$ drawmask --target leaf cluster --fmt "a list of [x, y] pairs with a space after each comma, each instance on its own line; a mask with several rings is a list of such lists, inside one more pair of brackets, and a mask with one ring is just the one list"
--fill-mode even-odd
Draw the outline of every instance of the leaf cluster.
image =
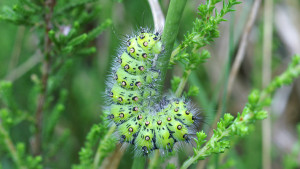
[[[193, 163], [199, 160], [202, 160], [209, 156], [213, 154], [223, 153], [226, 149], [230, 148], [230, 140], [235, 136], [244, 136], [248, 134], [254, 123], [258, 120], [262, 120], [268, 117], [268, 112], [262, 109], [265, 107], [270, 105], [271, 101], [270, 97], [274, 92], [277, 89], [285, 85], [288, 85], [292, 83], [294, 79], [300, 76], [300, 61], [299, 63], [300, 56], [296, 54], [293, 58], [291, 63], [286, 71], [281, 75], [275, 78], [263, 91], [253, 90], [248, 97], [248, 102], [241, 113], [238, 113], [237, 117], [234, 118], [231, 114], [227, 113], [220, 120], [217, 125], [217, 128], [213, 130], [213, 134], [209, 141], [205, 140], [207, 136], [203, 131], [197, 133], [197, 138], [195, 141], [197, 145], [194, 149], [194, 154], [192, 158], [188, 160], [183, 164], [182, 168], [186, 168]], [[203, 146], [204, 142], [206, 144]]]
[[10, 156], [14, 161], [17, 167], [20, 168], [25, 169], [25, 165], [29, 169], [37, 169], [42, 168], [41, 163], [42, 159], [41, 156], [37, 156], [33, 157], [32, 155], [26, 153], [26, 146], [24, 143], [20, 142], [14, 145], [10, 136], [9, 132], [13, 127], [17, 125], [21, 122], [25, 120], [31, 120], [27, 112], [24, 112], [18, 109], [16, 104], [14, 101], [12, 91], [12, 82], [2, 81], [0, 83], [0, 104], [6, 105], [6, 108], [0, 108], [0, 146], [5, 148], [1, 151], [8, 151]]
[[[101, 117], [100, 115], [101, 121], [101, 123], [93, 125], [88, 134], [87, 135], [86, 140], [84, 145], [79, 153], [79, 158], [80, 162], [78, 165], [74, 165], [73, 168], [75, 169], [96, 168], [100, 166], [101, 162], [106, 155], [115, 149], [116, 141], [116, 139], [112, 136], [110, 136], [113, 133], [110, 132], [114, 132], [114, 127], [109, 130], [108, 129], [108, 125], [106, 121], [104, 119], [104, 115], [102, 115]], [[107, 135], [109, 135], [109, 136], [108, 138]]]
[[[71, 71], [76, 57], [91, 55], [96, 52], [96, 48], [92, 44], [95, 38], [112, 24], [111, 20], [107, 19], [100, 23], [97, 21], [101, 9], [95, 0], [86, 0], [62, 1], [48, 0], [44, 1], [34, 0], [18, 0], [16, 4], [12, 7], [3, 7], [0, 13], [0, 21], [9, 22], [18, 25], [23, 25], [35, 31], [39, 39], [37, 53], [43, 56], [41, 76], [34, 74], [31, 76], [33, 85], [30, 90], [28, 98], [29, 102], [28, 109], [24, 110], [18, 104], [16, 100], [13, 96], [13, 83], [5, 81], [0, 81], [0, 105], [4, 107], [0, 109], [0, 119], [1, 135], [0, 139], [1, 147], [5, 147], [0, 153], [8, 152], [11, 156], [18, 168], [41, 168], [42, 159], [45, 166], [52, 165], [50, 159], [54, 157], [60, 151], [60, 147], [66, 143], [70, 136], [70, 132], [67, 128], [59, 134], [55, 132], [56, 127], [64, 111], [68, 94], [67, 90], [62, 83], [66, 80], [66, 75]], [[12, 128], [22, 122], [29, 122], [29, 127], [28, 132], [33, 136], [41, 129], [42, 154], [43, 160], [40, 156], [32, 157], [29, 153], [29, 148], [25, 148], [26, 143], [14, 143], [10, 135]], [[107, 128], [102, 128], [96, 125], [89, 135], [86, 145], [87, 152], [92, 150], [95, 141], [91, 142], [96, 134], [99, 134], [99, 130], [107, 131]], [[38, 109], [38, 103], [41, 97], [45, 98], [42, 108], [43, 117], [42, 128], [38, 129], [37, 125], [41, 119], [36, 118], [36, 113]], [[89, 156], [85, 154], [81, 158], [85, 161], [84, 156]], [[95, 23], [99, 25], [92, 25]]]
[[[222, 1], [220, 0], [209, 0], [202, 4], [198, 8], [198, 13], [200, 17], [194, 21], [192, 31], [187, 33], [183, 42], [173, 51], [171, 55], [169, 64], [173, 66], [176, 62], [180, 62], [184, 67], [184, 73], [181, 82], [178, 78], [174, 78], [171, 83], [172, 83], [172, 91], [176, 91], [176, 95], [181, 95], [186, 82], [191, 72], [192, 71], [198, 69], [199, 65], [206, 62], [211, 56], [209, 51], [204, 49], [203, 48], [200, 52], [199, 49], [207, 45], [211, 42], [216, 38], [219, 37], [219, 33], [218, 26], [222, 21], [225, 21], [224, 16], [229, 12], [234, 11], [233, 7], [241, 2], [234, 0], [229, 0], [227, 3], [223, 0], [223, 7], [219, 13], [216, 9], [216, 4]], [[198, 86], [192, 86], [187, 93], [184, 93], [185, 96], [196, 96], [198, 93]]]
[[20, 25], [35, 26], [41, 20], [42, 20], [43, 9], [43, 5], [42, 1], [34, 0], [19, 0], [17, 4], [16, 4], [12, 7], [8, 7], [6, 6], [2, 8], [2, 11], [0, 15], [0, 20], [2, 20]]
[[197, 50], [209, 44], [216, 38], [219, 37], [219, 31], [218, 26], [222, 21], [226, 21], [223, 17], [229, 12], [234, 11], [233, 8], [236, 5], [241, 3], [236, 0], [229, 0], [227, 3], [223, 0], [223, 8], [218, 12], [216, 8], [217, 3], [221, 2], [221, 0], [209, 0], [205, 2], [207, 3], [201, 4], [198, 8], [198, 13], [200, 17], [194, 21], [192, 31], [187, 33], [184, 40], [173, 52], [170, 60], [170, 64], [174, 64], [177, 61], [183, 62], [187, 68], [192, 70], [196, 68], [200, 64], [207, 61], [206, 60], [210, 57], [210, 53], [204, 49], [200, 54]]

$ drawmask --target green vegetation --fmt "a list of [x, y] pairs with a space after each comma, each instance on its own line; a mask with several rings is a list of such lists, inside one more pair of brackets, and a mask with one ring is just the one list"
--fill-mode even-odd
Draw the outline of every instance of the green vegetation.
[[[261, 50], [262, 42], [253, 43], [248, 50], [253, 50], [252, 54], [260, 54], [255, 58], [251, 56], [245, 62], [237, 77], [239, 85], [232, 93], [237, 92], [234, 96], [227, 95], [228, 73], [238, 46], [235, 41], [242, 33], [234, 30], [234, 9], [241, 9], [240, 2], [235, 0], [224, 1], [218, 0], [209, 0], [196, 6], [191, 2], [184, 0], [171, 0], [169, 5], [164, 0], [158, 3], [167, 17], [162, 37], [166, 52], [159, 56], [157, 64], [162, 73], [161, 91], [172, 90], [177, 97], [184, 96], [190, 98], [201, 110], [207, 125], [199, 129], [192, 144], [178, 150], [161, 158], [157, 150], [149, 157], [134, 157], [133, 146], [119, 144], [114, 134], [116, 126], [108, 124], [101, 109], [105, 102], [103, 95], [107, 73], [121, 43], [121, 35], [130, 33], [137, 27], [152, 27], [152, 14], [147, 1], [126, 1], [64, 0], [60, 1], [50, 0], [41, 1], [35, 0], [5, 0], [0, 2], [0, 45], [2, 49], [0, 57], [0, 168], [6, 169], [17, 168], [26, 169], [49, 168], [72, 168], [76, 169], [97, 168], [142, 168], [146, 166], [150, 169], [159, 168], [201, 168], [205, 166], [213, 168], [262, 168], [261, 129], [260, 121], [268, 117], [274, 124], [281, 119], [265, 107], [270, 107], [277, 90], [285, 85], [291, 85], [296, 78], [300, 76], [300, 55], [293, 56], [288, 67], [281, 58], [273, 58], [271, 72], [286, 69], [281, 75], [277, 75], [271, 83], [263, 89], [259, 90], [262, 77], [261, 72], [262, 63]], [[290, 153], [286, 151], [284, 157], [280, 156], [282, 149], [272, 141], [273, 159], [282, 158], [282, 163], [272, 164], [296, 169], [300, 165], [296, 158], [299, 153], [299, 136], [297, 142]], [[275, 38], [273, 47], [282, 44], [277, 35], [271, 35]], [[239, 21], [246, 20], [247, 10], [242, 10]], [[277, 48], [272, 50], [274, 57], [284, 53]], [[248, 97], [248, 103], [241, 102], [251, 89], [252, 91]], [[223, 35], [229, 34], [229, 40], [224, 43]], [[237, 107], [242, 108], [240, 113], [236, 113]], [[258, 27], [264, 22], [258, 19]], [[299, 117], [295, 117], [295, 123], [299, 122]], [[218, 50], [223, 50], [220, 58]], [[228, 30], [223, 27], [230, 24]], [[224, 22], [227, 18], [231, 22]], [[220, 107], [221, 112], [216, 111]], [[300, 130], [298, 124], [298, 136]]]

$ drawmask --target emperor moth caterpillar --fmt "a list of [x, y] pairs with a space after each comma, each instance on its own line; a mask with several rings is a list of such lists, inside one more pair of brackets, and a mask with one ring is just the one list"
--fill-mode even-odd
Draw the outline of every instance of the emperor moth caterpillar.
[[169, 96], [164, 98], [160, 101], [156, 101], [158, 96], [156, 88], [160, 73], [153, 65], [155, 55], [160, 54], [163, 50], [163, 46], [161, 40], [161, 36], [158, 32], [152, 33], [143, 29], [138, 34], [130, 38], [126, 42], [127, 47], [122, 54], [115, 58], [115, 64], [110, 78], [107, 85], [107, 90], [109, 102], [109, 107], [106, 111], [110, 120], [117, 125], [117, 131], [120, 137], [120, 142], [127, 142], [133, 144], [138, 153], [147, 155], [156, 149], [172, 152], [175, 142], [185, 141], [189, 142], [189, 135], [194, 133], [192, 129], [197, 120], [194, 110], [182, 99]]

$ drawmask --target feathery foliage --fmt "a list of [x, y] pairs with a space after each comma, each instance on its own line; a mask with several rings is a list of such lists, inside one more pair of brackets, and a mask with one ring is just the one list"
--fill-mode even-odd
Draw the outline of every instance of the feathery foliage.
[[[5, 151], [9, 153], [17, 168], [43, 168], [47, 166], [53, 166], [50, 159], [57, 155], [61, 146], [65, 144], [70, 135], [70, 131], [67, 129], [59, 135], [54, 134], [59, 120], [64, 112], [66, 111], [65, 107], [68, 90], [62, 85], [77, 58], [95, 53], [97, 48], [90, 46], [91, 42], [100, 34], [111, 25], [111, 20], [107, 19], [86, 34], [86, 24], [96, 20], [100, 12], [99, 6], [94, 5], [96, 1], [87, 0], [65, 1], [46, 0], [45, 2], [32, 0], [20, 0], [12, 7], [3, 7], [0, 16], [0, 20], [28, 27], [34, 30], [39, 40], [37, 50], [39, 55], [43, 55], [41, 65], [41, 72], [37, 75], [32, 76], [33, 87], [30, 97], [30, 104], [28, 109], [24, 109], [18, 106], [13, 95], [13, 83], [6, 81], [2, 81], [0, 86], [1, 100], [6, 108], [1, 108], [1, 118], [0, 125], [2, 146], [6, 147]], [[32, 143], [29, 147], [27, 143], [12, 140], [11, 135], [12, 129], [19, 124], [28, 121], [30, 129], [30, 134], [27, 139], [32, 139]], [[29, 155], [31, 151], [35, 156]]]
[[[99, 112], [90, 112], [89, 106], [81, 106], [94, 101], [99, 105], [101, 101], [91, 97], [90, 89], [98, 85], [99, 81], [104, 82], [105, 78], [99, 76], [98, 69], [106, 73], [105, 68], [111, 58], [102, 58], [106, 53], [102, 46], [109, 46], [111, 51], [116, 47], [111, 44], [118, 43], [120, 38], [115, 36], [116, 31], [111, 34], [111, 42], [104, 38], [97, 39], [99, 35], [113, 24], [117, 27], [125, 27], [130, 24], [132, 17], [141, 17], [137, 8], [145, 5], [143, 1], [134, 2], [112, 1], [81, 0], [47, 0], [43, 1], [33, 0], [16, 0], [14, 5], [2, 7], [0, 13], [0, 23], [10, 23], [25, 28], [30, 37], [30, 45], [34, 46], [32, 53], [36, 53], [37, 57], [33, 56], [29, 57], [27, 61], [33, 60], [36, 65], [26, 71], [24, 75], [18, 71], [8, 70], [6, 80], [0, 79], [0, 168], [38, 169], [43, 168], [69, 168], [80, 169], [105, 167], [108, 163], [112, 166], [118, 165], [123, 168], [130, 168], [129, 164], [133, 161], [132, 168], [142, 168], [149, 163], [149, 169], [158, 168], [166, 164], [166, 169], [173, 169], [179, 166], [183, 169], [187, 168], [199, 161], [226, 151], [235, 152], [234, 149], [226, 150], [236, 145], [234, 139], [247, 136], [256, 127], [255, 123], [268, 117], [269, 113], [264, 109], [270, 106], [274, 92], [284, 85], [290, 85], [300, 74], [300, 55], [294, 56], [291, 63], [285, 72], [276, 78], [263, 90], [254, 89], [248, 96], [248, 101], [242, 111], [235, 117], [227, 112], [218, 122], [214, 131], [210, 139], [204, 131], [197, 132], [192, 156], [188, 158], [180, 153], [170, 153], [162, 159], [157, 151], [150, 158], [138, 157], [133, 157], [133, 151], [122, 152], [118, 150], [117, 140], [114, 136], [116, 125], [108, 125], [103, 113], [96, 120], [85, 118], [86, 114], [91, 114]], [[191, 26], [178, 46], [173, 47], [181, 26], [181, 19], [184, 15], [184, 8], [196, 9], [186, 6], [187, 0], [171, 0], [168, 9], [162, 9], [168, 12], [165, 28], [163, 31], [162, 40], [166, 48], [164, 53], [160, 57], [157, 64], [161, 69], [162, 79], [160, 84], [167, 84], [164, 77], [167, 71], [177, 65], [182, 67], [182, 77], [176, 76], [171, 77], [171, 89], [177, 97], [183, 96], [190, 97], [210, 94], [200, 92], [202, 86], [192, 85], [185, 91], [188, 80], [193, 72], [198, 71], [201, 64], [206, 63], [209, 58], [214, 57], [206, 47], [221, 36], [219, 30], [220, 23], [225, 21], [224, 16], [234, 10], [240, 2], [236, 0], [209, 0], [198, 6], [197, 18], [189, 19]], [[284, 161], [285, 168], [291, 168], [300, 167], [296, 160], [299, 153], [299, 142], [294, 147], [292, 153], [285, 156]], [[123, 24], [111, 19], [115, 13], [121, 12], [114, 9], [114, 3], [123, 3], [127, 16], [120, 16], [119, 20], [127, 20]], [[180, 157], [178, 164], [172, 164], [168, 160], [176, 155]], [[218, 11], [216, 5], [220, 3], [224, 4]], [[89, 70], [86, 74], [78, 64]], [[100, 59], [95, 57], [97, 50], [101, 55]], [[83, 113], [78, 113], [76, 109], [82, 109]], [[101, 80], [92, 82], [92, 78]], [[148, 15], [148, 8], [143, 8]], [[298, 125], [298, 133], [300, 136], [300, 129]], [[95, 90], [104, 88], [103, 85]], [[110, 51], [106, 55], [113, 55]], [[77, 95], [76, 92], [85, 94]]]

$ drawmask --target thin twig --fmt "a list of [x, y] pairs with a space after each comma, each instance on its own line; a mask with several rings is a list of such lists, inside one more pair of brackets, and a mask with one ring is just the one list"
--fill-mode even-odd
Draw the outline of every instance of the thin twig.
[[[148, 0], [148, 2], [150, 6], [153, 18], [155, 29], [156, 32], [161, 32], [163, 30], [165, 23], [165, 18], [164, 16], [161, 8], [158, 1], [156, 0]], [[158, 57], [160, 55], [155, 55], [154, 61], [153, 62], [153, 66], [156, 66]]]
[[[180, 169], [186, 169], [196, 161], [198, 160], [201, 155], [205, 154], [206, 150], [207, 152], [209, 148], [208, 143], [209, 142], [216, 142], [214, 141], [218, 140], [218, 138], [214, 138], [214, 137], [208, 141], [205, 146], [201, 148], [201, 150], [196, 154], [198, 155], [193, 156], [184, 162], [182, 166], [181, 165]], [[229, 129], [227, 129], [224, 133], [223, 131], [221, 138], [224, 136], [228, 136], [229, 134]]]
[[[263, 88], [267, 86], [270, 82], [271, 80], [271, 65], [272, 45], [272, 41], [273, 19], [273, 0], [265, 0], [264, 9], [264, 27], [263, 48], [263, 57], [262, 72], [263, 70], [262, 79], [262, 86]], [[271, 116], [268, 117], [268, 118], [263, 121], [262, 134], [262, 140], [263, 148], [262, 153], [263, 169], [271, 169]]]
[[51, 57], [50, 53], [51, 51], [51, 47], [52, 43], [48, 35], [48, 33], [50, 30], [52, 26], [51, 19], [52, 21], [52, 16], [54, 7], [56, 3], [56, 0], [46, 0], [45, 3], [45, 10], [48, 10], [48, 13], [45, 14], [45, 19], [44, 17], [45, 22], [45, 26], [44, 47], [44, 56], [42, 74], [42, 78], [41, 91], [38, 97], [38, 101], [36, 113], [36, 132], [34, 140], [33, 148], [33, 152], [35, 155], [40, 154], [41, 154], [41, 135], [42, 131], [43, 111], [44, 105], [46, 98], [48, 79], [50, 69]]
[[24, 37], [25, 27], [23, 26], [19, 26], [17, 31], [14, 45], [12, 55], [11, 53], [11, 58], [9, 66], [8, 71], [9, 72], [14, 69], [14, 68], [18, 63], [22, 47], [22, 42]]
[[165, 18], [162, 11], [160, 6], [158, 0], [148, 0], [148, 2], [150, 6], [154, 22], [155, 27], [155, 31], [163, 30], [165, 22]]
[[191, 72], [191, 70], [186, 70], [188, 71], [185, 71], [183, 76], [175, 93], [175, 95], [176, 97], [180, 97], [185, 87], [187, 81]]
[[39, 50], [37, 50], [35, 54], [28, 59], [28, 60], [18, 67], [10, 71], [9, 74], [6, 75], [5, 79], [10, 81], [14, 81], [21, 77], [25, 74], [35, 66], [42, 60], [42, 56]]
[[227, 89], [228, 95], [227, 93], [227, 98], [230, 96], [234, 81], [236, 77], [238, 71], [244, 58], [246, 49], [248, 43], [249, 35], [251, 31], [253, 26], [261, 4], [261, 0], [255, 0], [252, 7], [248, 20], [244, 29], [240, 44], [234, 62], [230, 73], [229, 78]]

